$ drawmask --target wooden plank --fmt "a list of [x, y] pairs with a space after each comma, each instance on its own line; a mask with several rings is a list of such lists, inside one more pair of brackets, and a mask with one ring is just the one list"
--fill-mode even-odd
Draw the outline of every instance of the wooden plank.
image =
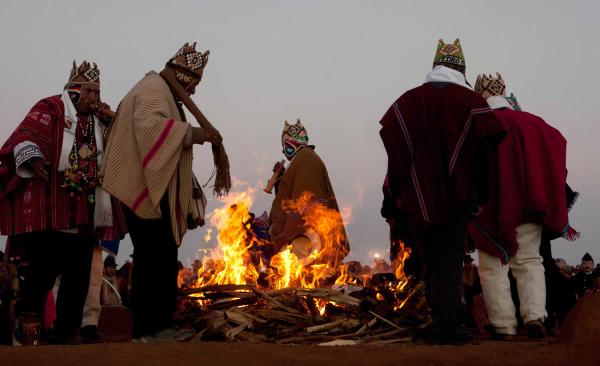
[[178, 294], [180, 296], [186, 296], [192, 294], [211, 292], [237, 291], [245, 291], [249, 292], [252, 291], [252, 286], [248, 285], [209, 285], [211, 286], [206, 286], [199, 288], [187, 288], [179, 289]]
[[207, 306], [207, 308], [212, 310], [228, 308], [235, 306], [248, 305], [256, 303], [257, 297], [251, 298], [245, 298], [231, 299], [219, 300], [214, 302]]
[[388, 324], [397, 329], [401, 330], [405, 330], [405, 328], [402, 328], [390, 321], [383, 317], [371, 310], [368, 313], [374, 316], [380, 320], [383, 321]]
[[282, 309], [287, 311], [291, 313], [300, 314], [300, 313], [301, 312], [296, 309], [290, 307], [280, 302], [269, 295], [253, 287], [253, 291], [258, 295], [266, 300], [274, 306]]
[[268, 322], [268, 320], [254, 315], [249, 312], [244, 311], [240, 308], [239, 307], [235, 307], [231, 309], [230, 308], [230, 312], [235, 312], [241, 314], [245, 317], [249, 319], [258, 323], [264, 323]]
[[348, 319], [341, 319], [336, 321], [324, 324], [318, 325], [313, 326], [306, 328], [306, 332], [309, 334], [325, 331], [335, 328], [339, 326], [347, 320]]
[[225, 333], [226, 337], [232, 340], [235, 339], [235, 338], [238, 334], [249, 326], [249, 323], [244, 323], [230, 330]]

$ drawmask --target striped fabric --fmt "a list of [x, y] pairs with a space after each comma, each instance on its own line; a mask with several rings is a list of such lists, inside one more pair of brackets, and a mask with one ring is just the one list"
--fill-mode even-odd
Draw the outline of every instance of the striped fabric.
[[401, 218], [416, 231], [447, 223], [468, 204], [472, 204], [471, 183], [477, 169], [479, 149], [482, 141], [489, 141], [493, 145], [497, 144], [505, 134], [505, 130], [482, 98], [477, 94], [449, 78], [443, 81], [433, 80], [406, 92], [394, 102], [380, 121], [382, 128], [380, 132], [388, 157], [389, 196], [394, 198], [393, 216]]
[[158, 73], [151, 71], [130, 90], [119, 105], [115, 119], [111, 124], [101, 174], [103, 178], [103, 188], [121, 201], [142, 219], [156, 219], [161, 217], [160, 202], [164, 195], [168, 194], [172, 226], [175, 240], [179, 245], [187, 229], [188, 218], [195, 220], [203, 218], [203, 214], [194, 203], [193, 197], [192, 148], [182, 148], [189, 125], [184, 122], [169, 87]]
[[[71, 192], [64, 187], [65, 178], [63, 172], [58, 172], [58, 164], [63, 140], [63, 124], [65, 120], [64, 107], [61, 97], [57, 95], [42, 99], [35, 105], [15, 130], [0, 150], [0, 167], [4, 168], [0, 173], [0, 234], [5, 235], [14, 235], [47, 230], [67, 230], [78, 229], [84, 232], [93, 231], [94, 205], [89, 203], [88, 196], [94, 190], [85, 190], [77, 192]], [[14, 155], [14, 149], [23, 143], [36, 144], [42, 155], [50, 164], [48, 168], [49, 180], [48, 184], [37, 178], [23, 178], [16, 172], [17, 164]], [[120, 206], [117, 202], [113, 202], [113, 226], [96, 230], [98, 237], [112, 240], [121, 238], [126, 232], [124, 220]], [[80, 142], [83, 136], [82, 130], [77, 129]]]

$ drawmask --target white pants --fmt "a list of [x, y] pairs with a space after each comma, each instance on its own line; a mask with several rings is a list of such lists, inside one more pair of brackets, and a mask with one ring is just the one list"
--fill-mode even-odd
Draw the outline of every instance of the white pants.
[[479, 250], [479, 274], [485, 303], [490, 321], [496, 332], [503, 334], [516, 335], [517, 323], [515, 312], [515, 307], [511, 297], [510, 286], [508, 272], [510, 268], [516, 281], [520, 305], [520, 313], [525, 323], [547, 317], [545, 306], [546, 298], [545, 277], [542, 257], [539, 252], [541, 240], [542, 226], [537, 224], [527, 223], [516, 228], [516, 240], [518, 244], [518, 248], [514, 257], [510, 258], [509, 265], [502, 265], [500, 259]]
[[98, 324], [101, 308], [100, 300], [103, 272], [103, 268], [102, 249], [97, 244], [94, 248], [91, 267], [89, 287], [84, 307], [81, 327], [88, 326], [88, 325], [97, 326]]

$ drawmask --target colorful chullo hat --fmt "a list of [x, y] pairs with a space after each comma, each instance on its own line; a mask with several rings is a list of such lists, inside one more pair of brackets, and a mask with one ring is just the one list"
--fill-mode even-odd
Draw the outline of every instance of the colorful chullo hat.
[[460, 40], [457, 38], [453, 44], [447, 44], [440, 38], [438, 42], [437, 50], [434, 57], [433, 65], [451, 65], [456, 66], [460, 68], [464, 71], [466, 68], [465, 59], [462, 48], [460, 44]]
[[499, 73], [496, 73], [496, 77], [489, 75], [482, 74], [478, 76], [474, 88], [475, 92], [481, 95], [486, 95], [486, 97], [493, 96], [500, 96], [504, 97], [505, 95], [506, 86], [504, 81]]
[[95, 63], [90, 63], [84, 60], [79, 67], [76, 65], [76, 61], [74, 59], [73, 63], [69, 78], [64, 88], [65, 89], [74, 86], [80, 86], [86, 84], [94, 84], [98, 86], [100, 85], [100, 71]]
[[515, 95], [511, 92], [510, 96], [506, 96], [505, 98], [507, 101], [511, 106], [513, 110], [518, 111], [522, 111], [522, 109]]
[[[210, 53], [209, 49], [204, 53], [195, 51], [196, 44], [195, 42], [191, 45], [185, 43], [171, 59], [167, 62], [167, 66], [174, 66], [177, 68], [181, 68], [195, 74], [199, 79], [202, 75], [202, 72], [208, 61], [208, 57]], [[187, 83], [191, 82], [192, 77], [183, 73], [176, 73], [177, 78], [182, 82]]]
[[284, 128], [282, 134], [282, 144], [284, 148], [284, 154], [287, 156], [293, 156], [297, 151], [299, 149], [304, 146], [307, 146], [309, 139], [305, 128], [298, 118], [296, 124], [289, 124], [286, 119], [284, 123]]

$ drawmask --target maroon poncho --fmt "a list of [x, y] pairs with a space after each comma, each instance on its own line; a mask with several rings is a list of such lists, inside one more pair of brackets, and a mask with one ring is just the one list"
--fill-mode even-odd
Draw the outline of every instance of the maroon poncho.
[[[63, 230], [86, 227], [90, 231], [93, 227], [93, 205], [88, 202], [88, 191], [70, 192], [62, 186], [65, 181], [64, 173], [57, 170], [61, 151], [65, 118], [64, 105], [59, 95], [43, 99], [36, 103], [0, 150], [0, 234], [5, 235], [16, 235], [35, 231], [52, 230]], [[48, 183], [36, 178], [23, 178], [17, 175], [14, 154], [14, 146], [26, 141], [33, 142], [39, 147], [45, 158], [50, 164], [47, 168], [49, 179]], [[113, 228], [104, 228], [99, 235], [104, 239], [117, 239], [126, 232], [122, 211], [113, 203]]]
[[395, 198], [396, 213], [410, 222], [414, 229], [424, 229], [449, 222], [450, 216], [468, 201], [469, 186], [474, 173], [476, 153], [483, 139], [495, 137], [500, 141], [504, 130], [483, 98], [465, 87], [449, 83], [426, 83], [421, 86], [406, 92], [390, 107], [380, 122], [382, 126], [380, 133], [388, 155], [388, 174], [390, 186]]
[[487, 235], [473, 225], [469, 225], [469, 232], [478, 249], [498, 257], [504, 262], [511, 256], [515, 255], [517, 249], [516, 236], [516, 227], [525, 223], [538, 223], [555, 236], [562, 236], [564, 231], [568, 226], [568, 216], [566, 198], [566, 141], [560, 132], [535, 115], [506, 108], [494, 110], [497, 119], [507, 128], [507, 135], [494, 154], [492, 170], [492, 183], [490, 200], [476, 221]]

